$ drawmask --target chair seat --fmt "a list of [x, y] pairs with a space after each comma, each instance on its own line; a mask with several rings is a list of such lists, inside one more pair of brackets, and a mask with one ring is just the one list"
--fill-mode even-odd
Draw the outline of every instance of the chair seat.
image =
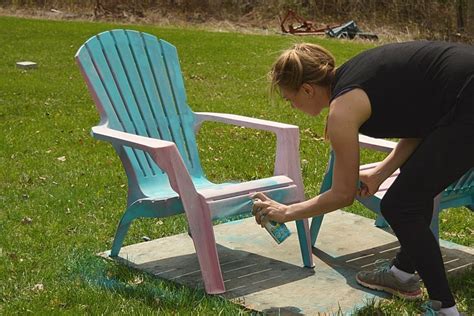
[[204, 196], [209, 201], [214, 201], [242, 195], [247, 195], [247, 196], [253, 192], [264, 190], [269, 191], [280, 188], [284, 188], [294, 186], [293, 180], [285, 176], [273, 176], [275, 177], [265, 178], [239, 183], [227, 183], [214, 185], [200, 189], [198, 187], [198, 192]]
[[[431, 226], [434, 234], [438, 239], [438, 215], [439, 211], [449, 208], [465, 206], [474, 212], [474, 168], [473, 168], [459, 179], [446, 188], [440, 195], [439, 204], [434, 214]], [[381, 214], [380, 202], [389, 188], [401, 172], [398, 168], [393, 174], [382, 183], [378, 191], [373, 196], [365, 197], [357, 197], [357, 200], [365, 206], [379, 215], [376, 220], [375, 225], [379, 227], [386, 227], [387, 223]], [[369, 170], [375, 168], [379, 162], [361, 166], [359, 170]]]
[[270, 198], [281, 203], [288, 204], [298, 202], [298, 192], [297, 187], [289, 177], [282, 176], [273, 177], [250, 181], [242, 183], [228, 184], [224, 186], [218, 185], [198, 191], [206, 199], [210, 209], [212, 219], [222, 218], [247, 212], [251, 212], [253, 203], [249, 196], [256, 191], [262, 192]]
[[[474, 168], [471, 169], [441, 192], [437, 197], [433, 197], [433, 215], [430, 227], [435, 237], [439, 240], [439, 214], [441, 210], [454, 207], [465, 206], [474, 212]], [[378, 215], [375, 221], [375, 226], [383, 228], [389, 226], [381, 214], [381, 201], [388, 190], [400, 174], [400, 170], [398, 169], [381, 184], [377, 192], [373, 195], [365, 197], [356, 196], [356, 199], [363, 205]], [[380, 139], [376, 139], [363, 135], [359, 135], [359, 144], [361, 148], [367, 148], [389, 153], [397, 146], [397, 143], [388, 140]], [[332, 149], [330, 153], [329, 163], [325, 173], [321, 187], [320, 194], [331, 189], [334, 166], [335, 154]], [[310, 230], [311, 234], [311, 242], [314, 246], [321, 227], [323, 216], [315, 216], [312, 221]], [[360, 166], [359, 171], [368, 171], [378, 166], [380, 161]]]
[[[465, 197], [469, 202], [473, 199], [472, 195], [474, 195], [474, 169], [464, 175], [459, 179], [444, 190], [441, 196], [441, 203], [453, 200], [458, 198]], [[398, 168], [394, 173], [381, 184], [378, 191], [374, 194], [378, 199], [382, 199], [385, 193], [395, 180], [400, 173]], [[370, 170], [376, 167], [379, 163], [379, 162], [363, 165], [360, 167], [360, 171]], [[471, 203], [466, 202], [462, 203], [459, 203], [459, 206], [465, 205], [469, 205]]]
[[[216, 184], [206, 181], [200, 181], [196, 183], [196, 188], [199, 194], [205, 198], [210, 208], [212, 219], [222, 218], [247, 212], [251, 212], [252, 204], [250, 197], [251, 194], [258, 191], [264, 193], [269, 197], [279, 202], [288, 204], [298, 202], [297, 187], [291, 179], [285, 176], [276, 176], [240, 183], [228, 183]], [[169, 186], [158, 192], [156, 196], [151, 196], [138, 200], [131, 205], [130, 208], [137, 207], [159, 211], [161, 217], [179, 214], [184, 212], [182, 203], [177, 193], [173, 191]]]

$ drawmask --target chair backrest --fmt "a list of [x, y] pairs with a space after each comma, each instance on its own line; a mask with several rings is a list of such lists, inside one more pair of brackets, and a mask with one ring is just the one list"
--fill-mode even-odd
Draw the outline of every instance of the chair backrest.
[[474, 168], [472, 168], [455, 182], [446, 188], [443, 193], [441, 200], [442, 208], [455, 207], [462, 206], [466, 205], [471, 208], [474, 207]]
[[[110, 128], [139, 135], [171, 141], [176, 144], [192, 177], [204, 177], [199, 159], [194, 130], [195, 116], [187, 104], [185, 89], [176, 48], [164, 40], [158, 40], [154, 35], [128, 30], [112, 30], [93, 36], [77, 51], [76, 58], [100, 113], [102, 123], [106, 123]], [[138, 184], [160, 181], [167, 182], [167, 177], [145, 152], [129, 148], [124, 148], [126, 157], [134, 170], [126, 173], [133, 172]]]

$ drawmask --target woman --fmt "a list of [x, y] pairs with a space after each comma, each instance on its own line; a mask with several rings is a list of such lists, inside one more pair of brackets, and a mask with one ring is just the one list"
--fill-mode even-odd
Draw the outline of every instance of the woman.
[[[419, 279], [414, 275], [415, 271], [422, 277], [430, 298], [428, 309], [442, 315], [459, 315], [448, 284], [439, 246], [429, 227], [431, 221], [434, 197], [450, 184], [474, 166], [474, 50], [472, 46], [440, 42], [417, 41], [386, 45], [363, 52], [336, 69], [334, 59], [330, 52], [315, 44], [298, 44], [286, 51], [276, 60], [270, 73], [272, 85], [295, 108], [312, 116], [318, 115], [324, 107], [329, 107], [326, 132], [336, 156], [331, 190], [306, 201], [291, 205], [282, 205], [257, 192], [253, 211], [257, 222], [262, 225], [268, 220], [284, 222], [321, 215], [352, 204], [356, 195], [368, 196], [375, 193], [382, 182], [397, 169], [401, 167], [401, 172], [381, 201], [381, 212], [394, 231], [402, 247], [389, 267], [358, 273], [356, 279], [361, 285], [374, 289], [383, 290], [408, 299], [421, 298]], [[358, 132], [374, 137], [401, 138], [397, 146], [378, 167], [367, 173], [359, 174], [359, 153]], [[356, 185], [359, 179], [363, 183], [359, 191]]]

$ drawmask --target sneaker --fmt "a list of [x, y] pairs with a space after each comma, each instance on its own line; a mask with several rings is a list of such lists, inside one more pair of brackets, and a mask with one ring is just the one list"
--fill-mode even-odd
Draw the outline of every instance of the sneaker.
[[379, 260], [375, 262], [379, 265], [374, 271], [362, 271], [356, 274], [356, 281], [363, 286], [371, 289], [384, 291], [408, 300], [415, 300], [422, 297], [422, 293], [420, 283], [420, 279], [416, 276], [414, 276], [404, 283], [398, 280], [390, 269], [392, 264], [387, 260]]
[[[442, 316], [447, 315], [441, 311], [442, 305], [443, 304], [439, 301], [435, 300], [431, 300], [426, 303], [425, 303], [421, 306], [424, 311], [423, 316]], [[459, 314], [460, 316], [464, 316], [464, 314], [460, 313]]]

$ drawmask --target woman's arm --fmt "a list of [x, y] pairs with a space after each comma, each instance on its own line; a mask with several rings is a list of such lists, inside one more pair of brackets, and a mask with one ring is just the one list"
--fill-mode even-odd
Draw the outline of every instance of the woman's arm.
[[306, 201], [288, 206], [287, 215], [284, 221], [288, 221], [318, 216], [350, 205], [353, 203], [357, 190], [357, 185], [359, 173], [359, 151], [357, 130], [350, 132], [349, 126], [345, 126], [345, 131], [338, 131], [328, 132], [335, 155], [335, 160], [333, 172], [332, 186], [329, 190], [317, 196]]
[[421, 141], [421, 138], [406, 138], [400, 140], [397, 145], [392, 152], [374, 169], [379, 171], [388, 177], [406, 161], [411, 155], [415, 150]]
[[362, 196], [373, 195], [378, 189], [381, 184], [406, 161], [415, 150], [421, 141], [419, 138], [406, 138], [399, 141], [397, 145], [390, 153], [387, 157], [374, 168], [360, 173], [360, 179], [363, 183], [360, 194]]
[[311, 217], [323, 214], [348, 206], [352, 204], [356, 195], [359, 175], [359, 153], [358, 132], [361, 125], [367, 120], [370, 115], [370, 104], [367, 95], [361, 90], [355, 89], [335, 99], [331, 105], [328, 119], [327, 134], [335, 155], [335, 160], [333, 172], [332, 186], [329, 190], [317, 196], [306, 201], [289, 206], [288, 213], [288, 220], [293, 220]]
[[361, 124], [367, 120], [370, 115], [370, 104], [367, 95], [361, 90], [355, 89], [337, 98], [331, 103], [328, 121], [327, 132], [332, 148], [335, 153], [335, 162], [331, 189], [315, 197], [305, 201], [287, 206], [271, 200], [259, 193], [254, 196], [260, 200], [254, 203], [254, 213], [256, 217], [257, 223], [261, 224], [261, 218], [281, 222], [307, 218], [327, 213], [352, 204], [356, 195], [359, 175], [359, 154], [358, 131]]
[[[359, 167], [359, 149], [356, 132], [355, 138], [348, 135], [347, 130], [342, 133], [344, 135], [338, 135], [339, 131], [334, 131], [330, 137], [333, 149], [335, 153], [335, 161], [333, 177], [333, 184], [330, 190], [306, 201], [296, 204], [290, 206], [288, 210], [289, 215], [287, 221], [317, 216], [348, 206], [352, 204], [356, 193]], [[382, 182], [387, 178], [406, 161], [420, 143], [421, 139], [413, 138], [400, 140], [396, 147], [377, 167], [372, 170], [372, 181], [376, 182], [376, 188], [371, 192], [370, 185], [368, 195], [375, 193]], [[354, 167], [354, 162], [358, 163]]]

